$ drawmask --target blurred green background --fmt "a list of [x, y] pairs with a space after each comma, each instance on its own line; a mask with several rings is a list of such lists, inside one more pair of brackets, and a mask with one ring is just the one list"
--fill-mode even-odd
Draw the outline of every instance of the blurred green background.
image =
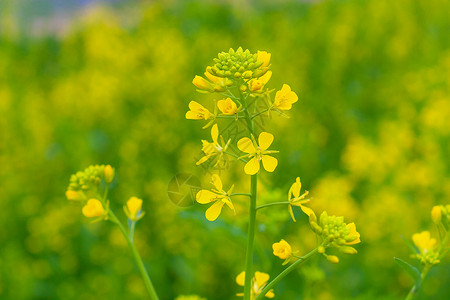
[[[218, 52], [239, 47], [271, 52], [273, 75], [268, 87], [279, 89], [286, 82], [301, 98], [290, 112], [291, 119], [275, 117], [266, 129], [275, 135], [274, 149], [280, 150], [278, 169], [272, 174], [264, 174], [260, 202], [284, 200], [288, 189], [298, 175], [314, 199], [311, 205], [316, 211], [345, 216], [347, 221], [355, 221], [362, 238], [358, 255], [342, 257], [339, 265], [330, 265], [321, 256], [291, 274], [274, 289], [278, 299], [403, 299], [413, 282], [393, 261], [394, 255], [412, 261], [402, 239], [422, 230], [434, 230], [429, 215], [432, 205], [448, 203], [450, 196], [450, 37], [450, 2], [434, 0], [302, 1], [116, 1], [99, 3], [94, 1], [0, 1], [0, 299], [143, 299], [147, 294], [121, 233], [107, 221], [92, 225], [82, 216], [80, 207], [67, 202], [64, 195], [71, 174], [95, 163], [108, 163], [116, 167], [117, 177], [111, 196], [111, 206], [125, 220], [120, 208], [131, 195], [143, 198], [147, 216], [138, 224], [136, 242], [162, 299], [172, 299], [181, 294], [198, 294], [210, 299], [237, 299], [234, 294], [243, 290], [233, 281], [244, 265], [247, 214], [244, 199], [237, 199], [237, 216], [226, 210], [216, 222], [208, 222], [204, 216], [205, 206], [177, 207], [167, 198], [167, 184], [179, 171], [197, 175], [206, 188], [209, 181], [203, 169], [194, 165], [201, 148], [200, 139], [209, 139], [210, 131], [201, 129], [201, 123], [184, 119], [190, 99], [212, 107], [209, 97], [196, 93], [191, 81], [196, 74], [202, 74]], [[299, 212], [297, 224], [292, 222], [285, 207], [278, 207], [259, 213], [255, 260], [256, 268], [274, 276], [282, 269], [280, 260], [272, 255], [271, 244], [284, 238], [304, 254], [316, 244], [306, 220]], [[448, 259], [429, 274], [420, 299], [450, 299]], [[248, 180], [237, 167], [222, 177], [226, 188], [235, 182], [242, 189], [248, 187]]]

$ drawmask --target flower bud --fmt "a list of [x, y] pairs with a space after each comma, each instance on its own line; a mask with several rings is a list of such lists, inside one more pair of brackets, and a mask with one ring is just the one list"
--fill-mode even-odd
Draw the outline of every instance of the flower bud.
[[136, 197], [132, 197], [126, 202], [128, 203], [124, 206], [124, 210], [128, 218], [132, 221], [136, 221], [140, 219], [143, 215], [144, 214], [140, 214], [140, 212], [142, 208], [142, 199], [140, 199]]
[[104, 178], [106, 183], [109, 184], [113, 181], [115, 175], [115, 171], [110, 165], [106, 165], [104, 171]]
[[318, 253], [322, 254], [325, 253], [325, 247], [321, 246], [319, 246], [318, 249]]
[[442, 212], [440, 206], [434, 206], [432, 209], [431, 214], [433, 221], [437, 224], [441, 222], [442, 218]]
[[339, 258], [337, 256], [333, 255], [327, 255], [326, 257], [328, 261], [335, 264], [339, 263]]
[[343, 247], [339, 247], [339, 251], [345, 254], [356, 254], [357, 252], [358, 251], [354, 248], [349, 246], [341, 246]]
[[212, 92], [214, 91], [210, 82], [207, 81], [207, 80], [200, 76], [195, 76], [192, 82], [198, 89], [207, 91]]

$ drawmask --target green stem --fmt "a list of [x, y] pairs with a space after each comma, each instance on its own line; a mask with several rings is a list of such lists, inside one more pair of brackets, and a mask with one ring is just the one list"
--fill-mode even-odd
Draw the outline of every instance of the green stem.
[[257, 113], [252, 116], [251, 115], [251, 119], [253, 119], [258, 116], [270, 110], [271, 109], [266, 109]]
[[257, 174], [251, 176], [251, 195], [250, 199], [249, 220], [248, 234], [246, 256], [245, 275], [244, 298], [246, 300], [250, 300], [251, 294], [251, 282], [253, 275], [253, 269], [252, 271], [253, 263], [253, 250], [255, 230], [256, 218], [256, 209], [257, 187]]
[[265, 295], [266, 294], [282, 279], [298, 266], [302, 264], [311, 257], [315, 254], [317, 253], [317, 248], [316, 248], [303, 256], [298, 260], [288, 267], [283, 271], [268, 284], [267, 284], [257, 297], [254, 300], [263, 299]]
[[257, 210], [267, 207], [278, 205], [282, 205], [289, 204], [289, 202], [287, 201], [284, 201], [280, 202], [275, 202], [262, 205], [256, 207], [256, 211]]
[[126, 240], [133, 254], [136, 263], [140, 271], [146, 287], [152, 300], [159, 300], [150, 278], [142, 260], [134, 244], [130, 238], [126, 230], [119, 220], [111, 210], [109, 210], [109, 214], [111, 221], [117, 224], [119, 228]]
[[[412, 300], [416, 296], [418, 291], [419, 291], [416, 285], [414, 285], [409, 292], [405, 300]], [[423, 285], [423, 282], [428, 273], [432, 267], [432, 265], [426, 265], [422, 271], [421, 276], [421, 282]]]

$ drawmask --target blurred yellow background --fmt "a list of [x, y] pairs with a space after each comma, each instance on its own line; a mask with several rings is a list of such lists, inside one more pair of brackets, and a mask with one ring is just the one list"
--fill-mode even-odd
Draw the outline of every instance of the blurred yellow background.
[[[331, 265], [320, 257], [290, 275], [275, 290], [278, 299], [403, 299], [413, 282], [393, 261], [394, 255], [410, 261], [408, 250], [402, 239], [422, 230], [433, 229], [429, 214], [433, 205], [447, 203], [450, 196], [450, 37], [450, 2], [434, 0], [302, 1], [79, 1], [67, 2], [54, 0], [32, 5], [25, 1], [1, 1], [0, 12], [0, 299], [143, 299], [147, 293], [120, 232], [108, 222], [90, 224], [81, 214], [80, 207], [67, 202], [64, 195], [71, 174], [92, 164], [110, 164], [116, 167], [117, 180], [110, 194], [112, 207], [124, 218], [120, 208], [130, 196], [142, 197], [147, 215], [136, 227], [136, 242], [161, 299], [172, 299], [181, 294], [198, 294], [209, 299], [237, 299], [235, 278], [244, 268], [247, 214], [244, 199], [237, 200], [237, 216], [226, 210], [216, 222], [207, 222], [202, 205], [181, 208], [174, 205], [167, 196], [167, 186], [172, 177], [181, 172], [195, 174], [206, 187], [209, 181], [203, 169], [194, 165], [201, 149], [200, 139], [210, 139], [210, 130], [201, 130], [198, 122], [184, 119], [190, 99], [212, 107], [209, 97], [196, 93], [191, 79], [204, 71], [218, 52], [239, 47], [271, 52], [273, 75], [268, 87], [279, 89], [287, 82], [300, 97], [290, 112], [290, 120], [275, 116], [265, 129], [275, 135], [274, 149], [280, 150], [278, 169], [272, 174], [264, 174], [260, 201], [284, 201], [290, 186], [298, 175], [313, 197], [311, 207], [319, 213], [323, 210], [356, 222], [361, 238], [358, 255], [342, 258], [339, 265]], [[305, 254], [316, 242], [305, 217], [297, 213], [297, 224], [291, 221], [286, 207], [276, 207], [258, 214], [255, 267], [274, 276], [283, 268], [271, 251], [272, 243], [284, 238]], [[449, 299], [449, 259], [429, 274], [420, 299]], [[247, 187], [249, 179], [232, 170], [223, 179], [225, 186]]]

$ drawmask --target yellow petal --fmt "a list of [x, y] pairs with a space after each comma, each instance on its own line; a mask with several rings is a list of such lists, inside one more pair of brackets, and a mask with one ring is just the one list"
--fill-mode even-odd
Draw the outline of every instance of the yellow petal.
[[210, 155], [207, 155], [203, 157], [198, 161], [197, 160], [196, 165], [199, 165], [206, 161], [210, 158]]
[[265, 150], [269, 148], [273, 141], [274, 137], [272, 134], [266, 132], [262, 132], [259, 136], [258, 141], [259, 147], [263, 150]]
[[224, 198], [223, 200], [227, 205], [228, 207], [234, 211], [235, 209], [233, 203], [229, 200]]
[[214, 124], [211, 129], [211, 133], [212, 139], [215, 144], [217, 144], [219, 134], [218, 125], [216, 124]]
[[224, 202], [220, 201], [216, 201], [212, 206], [207, 209], [205, 214], [206, 218], [210, 221], [214, 221], [217, 219], [221, 212]]
[[296, 182], [292, 185], [291, 190], [294, 197], [297, 198], [300, 196], [301, 186], [301, 182], [299, 177], [297, 177], [296, 180]]
[[361, 242], [360, 238], [360, 234], [356, 231], [356, 226], [354, 222], [347, 224], [346, 227], [350, 228], [350, 232], [349, 235], [356, 235], [357, 237], [356, 239], [350, 242], [345, 243], [348, 245], [350, 245], [357, 244]]
[[257, 173], [259, 173], [258, 172], [260, 168], [260, 164], [258, 160], [254, 157], [248, 162], [247, 162], [244, 168], [244, 172], [249, 175], [253, 175]]
[[256, 152], [256, 150], [250, 138], [246, 137], [244, 137], [238, 141], [237, 145], [240, 151], [247, 153], [252, 153]]
[[259, 271], [255, 272], [256, 286], [257, 284], [258, 288], [262, 287], [269, 279], [271, 277], [267, 274], [262, 272], [257, 272]]
[[260, 66], [263, 67], [267, 67], [269, 65], [271, 57], [271, 53], [269, 53], [265, 51], [259, 51], [258, 49], [257, 54], [257, 61], [260, 61], [264, 63]]
[[189, 105], [189, 109], [193, 111], [195, 111], [205, 109], [202, 105], [195, 101], [190, 101]]
[[270, 291], [266, 293], [265, 297], [270, 298], [274, 298], [275, 294], [274, 296], [274, 293], [272, 288], [271, 290], [268, 290]]
[[89, 218], [94, 217], [98, 217], [106, 214], [106, 212], [103, 206], [99, 200], [95, 199], [89, 199], [86, 204], [82, 209], [82, 211], [83, 215]]
[[272, 75], [272, 71], [269, 71], [267, 72], [257, 80], [261, 81], [265, 86], [270, 79]]
[[265, 155], [263, 155], [262, 158], [263, 165], [265, 170], [269, 172], [273, 172], [277, 166], [278, 162], [277, 159], [271, 156]]
[[187, 111], [185, 115], [186, 119], [190, 119], [195, 120], [203, 119], [203, 117], [199, 116], [199, 114], [193, 111]]
[[244, 286], [245, 284], [245, 271], [242, 271], [236, 278], [236, 283], [241, 286]]
[[222, 182], [220, 178], [217, 174], [213, 174], [211, 179], [213, 184], [219, 192], [223, 190], [223, 187]]
[[311, 208], [301, 205], [300, 206], [301, 210], [307, 215], [309, 216], [313, 214], [314, 214], [314, 212]]
[[206, 204], [216, 200], [217, 194], [213, 193], [212, 191], [206, 190], [200, 190], [196, 195], [196, 200], [198, 203], [205, 204]]

